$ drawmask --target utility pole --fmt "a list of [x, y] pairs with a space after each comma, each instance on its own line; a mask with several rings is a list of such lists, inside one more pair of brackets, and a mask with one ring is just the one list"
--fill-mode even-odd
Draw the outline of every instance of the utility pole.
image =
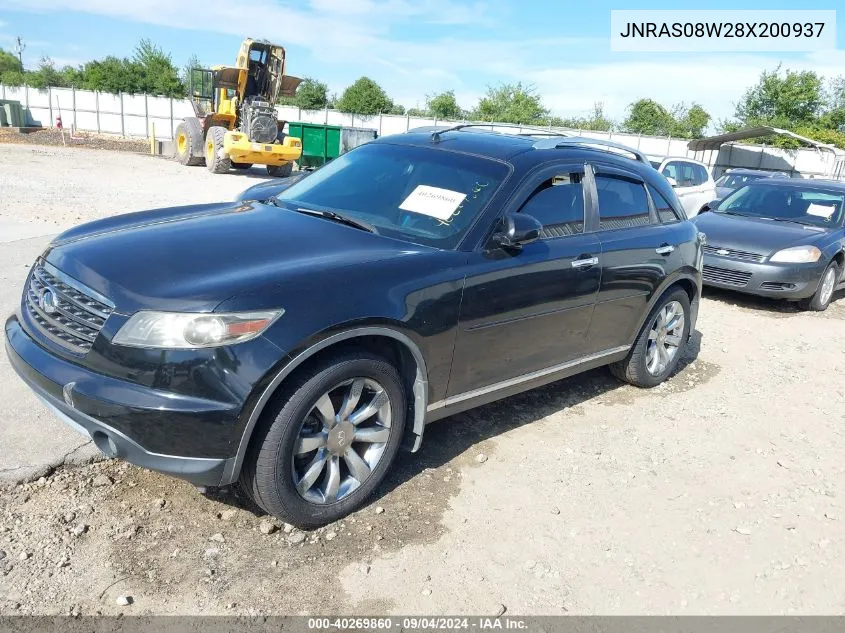
[[26, 46], [21, 37], [17, 35], [14, 51], [17, 53], [22, 70], [23, 68], [22, 53]]

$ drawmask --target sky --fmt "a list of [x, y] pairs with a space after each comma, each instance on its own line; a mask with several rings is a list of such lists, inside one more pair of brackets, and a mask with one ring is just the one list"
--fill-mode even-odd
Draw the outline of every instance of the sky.
[[[564, 0], [139, 0], [0, 0], [0, 47], [10, 50], [17, 35], [25, 40], [24, 63], [33, 68], [42, 56], [49, 56], [61, 67], [108, 55], [129, 56], [140, 38], [149, 38], [170, 53], [180, 67], [195, 53], [203, 65], [231, 64], [243, 37], [265, 38], [287, 47], [289, 73], [300, 77], [311, 76], [327, 83], [336, 94], [363, 74], [375, 79], [395, 101], [407, 107], [423, 106], [426, 95], [453, 89], [462, 107], [472, 108], [488, 86], [519, 81], [535, 86], [553, 115], [584, 116], [599, 100], [613, 119], [624, 119], [627, 105], [638, 98], [649, 97], [667, 105], [700, 103], [717, 120], [730, 117], [745, 89], [756, 82], [761, 72], [782, 65], [795, 70], [814, 70], [829, 78], [845, 73], [845, 12], [840, 12], [837, 28], [838, 50], [812, 53], [635, 53], [610, 51], [610, 10], [615, 9], [800, 9], [793, 0], [749, 0], [740, 5], [733, 1], [716, 0], [679, 6], [678, 2], [641, 1], [634, 7], [624, 0], [579, 2]], [[809, 0], [806, 9], [836, 9], [842, 1]]]

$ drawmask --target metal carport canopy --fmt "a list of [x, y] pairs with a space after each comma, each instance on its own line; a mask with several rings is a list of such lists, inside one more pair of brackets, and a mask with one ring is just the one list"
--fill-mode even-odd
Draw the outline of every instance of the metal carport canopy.
[[760, 126], [756, 127], [743, 129], [735, 132], [693, 140], [688, 143], [688, 149], [695, 151], [710, 150], [719, 149], [722, 144], [743, 140], [760, 137], [775, 135], [781, 135], [793, 138], [807, 145], [837, 153], [832, 145], [823, 143], [801, 136], [790, 131], [769, 126]]

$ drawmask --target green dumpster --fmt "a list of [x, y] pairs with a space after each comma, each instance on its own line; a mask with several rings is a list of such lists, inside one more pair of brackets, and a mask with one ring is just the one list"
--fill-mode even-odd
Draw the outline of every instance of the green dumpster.
[[344, 153], [357, 146], [377, 138], [378, 134], [376, 130], [361, 128], [301, 122], [288, 122], [288, 135], [302, 139], [302, 155], [298, 162], [300, 168], [317, 168]]

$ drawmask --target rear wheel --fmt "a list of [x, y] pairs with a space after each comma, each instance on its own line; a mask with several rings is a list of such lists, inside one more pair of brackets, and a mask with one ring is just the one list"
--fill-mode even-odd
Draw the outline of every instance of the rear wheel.
[[194, 117], [188, 117], [177, 125], [175, 137], [175, 158], [184, 165], [193, 166], [203, 164], [204, 160], [202, 128], [198, 119]]
[[675, 370], [681, 358], [689, 336], [690, 320], [690, 299], [683, 289], [677, 288], [662, 297], [650, 314], [626, 359], [610, 365], [610, 370], [617, 378], [640, 387], [653, 387], [665, 381]]
[[399, 449], [405, 422], [406, 400], [398, 371], [383, 358], [366, 352], [351, 352], [331, 358], [317, 365], [291, 385], [255, 431], [241, 476], [241, 485], [265, 511], [302, 528], [313, 528], [339, 519], [360, 507], [383, 479]]
[[206, 165], [211, 172], [219, 174], [228, 172], [232, 165], [231, 161], [228, 155], [224, 154], [224, 137], [227, 130], [221, 126], [212, 126], [207, 132], [205, 144], [205, 155]]
[[292, 174], [293, 166], [293, 162], [289, 162], [280, 166], [266, 165], [268, 175], [274, 177], [287, 177]]
[[830, 303], [839, 277], [839, 266], [835, 261], [831, 261], [822, 276], [816, 293], [809, 299], [804, 300], [800, 305], [804, 310], [818, 311], [822, 311], [826, 310]]
[[241, 170], [245, 170], [249, 169], [254, 165], [251, 163], [240, 163], [232, 161], [231, 164], [232, 168]]

